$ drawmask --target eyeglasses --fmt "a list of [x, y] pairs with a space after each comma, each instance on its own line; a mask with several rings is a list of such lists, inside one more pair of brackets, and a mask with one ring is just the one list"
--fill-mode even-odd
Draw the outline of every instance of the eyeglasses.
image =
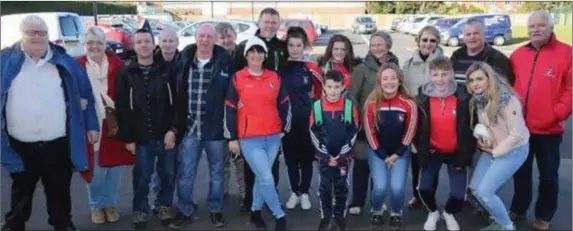
[[425, 42], [435, 43], [438, 41], [436, 39], [432, 39], [424, 38], [423, 37], [422, 42], [427, 43]]
[[48, 32], [44, 30], [28, 30], [23, 32], [25, 33], [29, 36], [33, 36], [38, 35], [42, 37], [46, 36]]
[[99, 45], [101, 46], [105, 44], [101, 41], [88, 40], [87, 42], [86, 40], [86, 44], [89, 45]]

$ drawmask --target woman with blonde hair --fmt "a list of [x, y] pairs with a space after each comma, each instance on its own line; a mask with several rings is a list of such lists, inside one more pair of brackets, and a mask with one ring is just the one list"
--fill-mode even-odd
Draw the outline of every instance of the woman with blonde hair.
[[[417, 96], [420, 86], [430, 81], [430, 76], [429, 65], [431, 61], [439, 57], [443, 57], [443, 49], [439, 46], [440, 42], [440, 33], [434, 26], [429, 25], [424, 27], [423, 27], [415, 38], [418, 48], [415, 50], [410, 58], [406, 59], [402, 66], [402, 70], [404, 74], [405, 85], [415, 97]], [[420, 197], [416, 189], [418, 186], [418, 179], [420, 171], [419, 166], [418, 159], [415, 148], [412, 145], [412, 152], [413, 152], [411, 164], [413, 194], [413, 198], [408, 203], [409, 208], [421, 208]], [[435, 188], [437, 188], [438, 177], [434, 181]]]
[[530, 134], [525, 123], [520, 102], [513, 92], [511, 86], [485, 62], [476, 62], [470, 66], [467, 72], [467, 88], [472, 97], [470, 101], [470, 112], [477, 111], [477, 118], [471, 113], [472, 125], [475, 120], [479, 122], [474, 129], [474, 135], [478, 140], [478, 148], [482, 153], [475, 168], [469, 187], [476, 200], [493, 217], [493, 223], [482, 230], [515, 230], [515, 226], [509, 217], [504, 203], [496, 193], [499, 188], [507, 182], [526, 160], [529, 152], [529, 138]]
[[367, 153], [372, 185], [371, 197], [373, 210], [372, 221], [372, 228], [379, 229], [383, 223], [382, 218], [384, 198], [388, 187], [391, 191], [391, 201], [390, 226], [396, 231], [402, 224], [402, 208], [404, 201], [404, 188], [406, 181], [411, 153], [409, 148], [414, 138], [417, 129], [418, 111], [417, 105], [404, 84], [404, 77], [396, 64], [386, 63], [380, 67], [374, 89], [369, 95], [365, 104], [364, 127], [369, 146]]
[[118, 132], [117, 122], [115, 118], [115, 86], [117, 74], [120, 69], [124, 67], [124, 64], [116, 54], [106, 49], [106, 36], [102, 29], [98, 27], [90, 27], [87, 31], [85, 45], [86, 55], [77, 58], [77, 61], [87, 70], [95, 100], [97, 116], [101, 127], [100, 141], [88, 147], [89, 161], [92, 177], [92, 181], [87, 185], [88, 193], [89, 205], [92, 209], [91, 214], [91, 219], [94, 224], [101, 224], [107, 222], [115, 222], [119, 220], [119, 214], [117, 208], [119, 192], [119, 188], [124, 169], [119, 166], [125, 165], [131, 165], [135, 163], [135, 158], [128, 151], [124, 149], [125, 143], [115, 138]]

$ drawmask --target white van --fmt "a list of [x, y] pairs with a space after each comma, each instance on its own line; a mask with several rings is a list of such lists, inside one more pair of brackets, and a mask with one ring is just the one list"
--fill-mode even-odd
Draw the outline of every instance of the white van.
[[68, 54], [74, 57], [80, 56], [86, 54], [83, 45], [85, 40], [86, 28], [79, 15], [75, 13], [67, 12], [44, 12], [42, 13], [36, 13], [14, 14], [2, 16], [0, 19], [1, 25], [0, 42], [1, 40], [1, 48], [12, 46], [13, 44], [21, 39], [20, 24], [22, 19], [29, 15], [36, 15], [42, 18], [46, 23], [48, 28], [49, 40], [53, 43], [61, 46], [65, 48]]

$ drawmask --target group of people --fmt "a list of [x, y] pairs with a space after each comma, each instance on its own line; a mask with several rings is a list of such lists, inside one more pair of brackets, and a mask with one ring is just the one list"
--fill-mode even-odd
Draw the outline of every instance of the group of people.
[[[328, 230], [333, 223], [341, 230], [346, 230], [345, 213], [359, 215], [365, 207], [369, 183], [372, 212], [371, 225], [376, 230], [382, 228], [385, 197], [389, 194], [390, 226], [397, 231], [403, 223], [402, 210], [406, 195], [404, 191], [409, 167], [412, 175], [413, 197], [408, 203], [409, 208], [427, 208], [428, 216], [423, 226], [424, 230], [435, 230], [439, 219], [445, 220], [448, 230], [461, 230], [455, 216], [467, 202], [492, 222], [485, 230], [516, 230], [513, 221], [524, 218], [532, 198], [532, 163], [535, 156], [539, 168], [540, 184], [533, 228], [546, 231], [557, 208], [559, 152], [565, 121], [572, 113], [571, 46], [558, 41], [554, 35], [552, 17], [544, 11], [535, 11], [528, 19], [529, 43], [519, 48], [508, 58], [486, 42], [483, 21], [469, 19], [464, 28], [464, 45], [447, 58], [440, 47], [440, 32], [433, 26], [424, 27], [415, 38], [419, 48], [400, 65], [397, 56], [391, 52], [393, 41], [388, 33], [380, 31], [371, 35], [368, 54], [363, 59], [355, 58], [351, 41], [340, 33], [332, 37], [323, 56], [315, 63], [304, 54], [311, 44], [302, 27], [289, 28], [284, 41], [276, 37], [280, 19], [276, 9], [266, 7], [259, 15], [259, 30], [255, 36], [237, 45], [235, 28], [227, 23], [200, 25], [195, 43], [178, 52], [178, 40], [175, 31], [163, 30], [156, 42], [150, 30], [140, 29], [133, 36], [135, 57], [124, 62], [106, 48], [106, 38], [102, 28], [88, 28], [85, 44], [87, 55], [73, 59], [62, 47], [49, 43], [46, 23], [36, 15], [28, 16], [21, 23], [22, 40], [1, 52], [2, 70], [2, 163], [12, 179], [11, 205], [2, 230], [23, 230], [30, 217], [33, 195], [37, 182], [41, 179], [46, 194], [49, 223], [57, 230], [76, 230], [71, 218], [70, 184], [73, 172], [80, 172], [86, 181], [92, 220], [96, 225], [120, 220], [117, 204], [124, 166], [133, 165], [132, 206], [134, 228], [145, 228], [151, 211], [167, 226], [176, 230], [190, 223], [198, 207], [193, 198], [198, 162], [206, 154], [210, 176], [207, 209], [214, 227], [224, 227], [223, 202], [229, 192], [231, 171], [234, 167], [243, 210], [250, 213], [250, 222], [256, 229], [267, 229], [261, 212], [265, 204], [276, 219], [275, 230], [287, 230], [286, 215], [278, 195], [279, 155], [284, 155], [291, 192], [285, 208], [311, 210], [310, 186], [315, 162], [319, 171], [320, 230]], [[442, 164], [447, 166], [450, 184], [450, 196], [442, 213], [438, 211], [435, 196]], [[513, 176], [515, 191], [509, 214], [496, 191]], [[349, 191], [348, 174], [352, 174], [352, 197], [347, 205]], [[151, 209], [148, 197], [151, 190], [156, 196]]]

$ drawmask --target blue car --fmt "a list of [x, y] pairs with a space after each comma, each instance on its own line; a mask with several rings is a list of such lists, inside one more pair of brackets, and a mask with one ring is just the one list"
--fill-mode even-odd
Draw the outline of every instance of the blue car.
[[447, 18], [438, 20], [435, 25], [440, 32], [441, 36], [441, 42], [446, 45], [455, 47], [461, 45], [463, 42], [463, 29], [465, 24], [469, 19], [474, 18], [480, 20], [485, 26], [485, 32], [486, 42], [491, 43], [497, 46], [507, 45], [512, 39], [512, 33], [510, 16], [506, 14], [486, 14], [484, 15], [477, 15], [460, 18]]

